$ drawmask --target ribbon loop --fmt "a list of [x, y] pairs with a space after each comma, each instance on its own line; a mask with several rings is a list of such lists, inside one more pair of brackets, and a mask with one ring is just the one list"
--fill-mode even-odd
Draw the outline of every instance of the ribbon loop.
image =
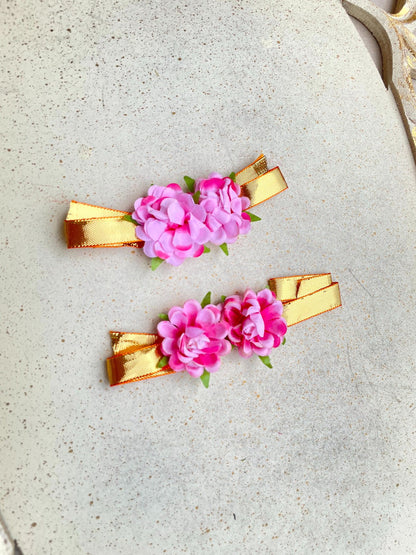
[[294, 325], [308, 319], [341, 306], [341, 301], [339, 287], [338, 283], [332, 281], [331, 274], [318, 274], [314, 275], [295, 276], [279, 278], [273, 278], [269, 280], [270, 289], [275, 292], [277, 298], [283, 302], [284, 308], [283, 315], [288, 326]]
[[242, 194], [250, 199], [250, 209], [287, 189], [287, 185], [283, 176], [278, 167], [268, 170], [266, 158], [262, 153], [253, 163], [236, 174], [236, 181], [241, 187]]

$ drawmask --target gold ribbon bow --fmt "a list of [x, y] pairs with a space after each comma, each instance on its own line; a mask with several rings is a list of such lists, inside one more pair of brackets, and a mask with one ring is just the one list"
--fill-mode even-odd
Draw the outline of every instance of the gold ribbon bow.
[[[341, 306], [339, 284], [333, 281], [330, 273], [273, 278], [269, 280], [270, 289], [276, 294], [277, 299], [281, 300], [284, 306], [283, 316], [288, 327]], [[162, 356], [159, 350], [161, 340], [157, 334], [111, 332], [110, 336], [114, 355], [107, 359], [107, 369], [109, 380], [111, 386], [157, 377], [173, 373], [174, 371], [166, 367], [161, 369], [156, 366]]]
[[[141, 248], [144, 243], [136, 237], [135, 232], [136, 225], [123, 218], [130, 213], [72, 201], [65, 222], [65, 232], [68, 248], [97, 247], [118, 247], [127, 246]], [[250, 199], [250, 208], [276, 195], [286, 189], [287, 185], [278, 167], [268, 170], [266, 158], [262, 153], [254, 162], [236, 174], [235, 182], [240, 185], [242, 194]]]

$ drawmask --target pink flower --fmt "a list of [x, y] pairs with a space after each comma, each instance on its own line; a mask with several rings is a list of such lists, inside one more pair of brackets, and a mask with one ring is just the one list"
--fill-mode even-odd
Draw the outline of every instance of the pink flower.
[[231, 349], [231, 345], [225, 338], [228, 332], [228, 325], [221, 321], [221, 312], [218, 307], [210, 304], [202, 308], [196, 300], [190, 300], [185, 303], [183, 308], [175, 306], [168, 313], [169, 321], [160, 321], [157, 327], [158, 333], [163, 340], [161, 344], [161, 350], [164, 355], [169, 357], [169, 367], [176, 372], [186, 370], [192, 377], [200, 377], [205, 369], [209, 372], [216, 372], [220, 365], [220, 356], [228, 353]]
[[224, 243], [234, 243], [240, 234], [247, 234], [250, 229], [251, 223], [249, 215], [244, 212], [250, 205], [250, 200], [244, 196], [240, 196], [240, 187], [228, 177], [223, 177], [217, 173], [212, 173], [208, 179], [200, 180], [196, 181], [195, 191], [200, 191], [201, 195], [199, 201], [200, 206], [206, 211], [206, 224], [211, 232], [210, 239], [213, 244], [220, 245]]
[[203, 207], [195, 203], [191, 195], [183, 192], [178, 184], [172, 183], [165, 187], [150, 186], [147, 197], [136, 199], [132, 218], [140, 224], [136, 227], [136, 236], [145, 242], [143, 250], [148, 257], [158, 257], [175, 266], [181, 265], [185, 258], [201, 256], [204, 249], [203, 245], [210, 239], [210, 231], [205, 224], [206, 213]]
[[239, 353], [242, 357], [249, 357], [254, 353], [260, 356], [267, 356], [273, 348], [278, 347], [287, 330], [286, 323], [282, 316], [283, 308], [282, 304], [269, 289], [264, 289], [257, 294], [249, 288], [243, 296], [236, 295], [226, 298], [222, 306], [223, 319], [230, 327], [228, 338], [232, 344], [238, 347]]

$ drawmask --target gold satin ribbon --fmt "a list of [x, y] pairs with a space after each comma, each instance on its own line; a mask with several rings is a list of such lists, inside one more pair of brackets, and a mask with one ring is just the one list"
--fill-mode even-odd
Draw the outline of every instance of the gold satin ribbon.
[[247, 196], [250, 200], [250, 204], [249, 209], [263, 202], [287, 189], [287, 185], [283, 176], [278, 167], [268, 170], [266, 158], [262, 153], [254, 162], [236, 174], [236, 183], [241, 186], [242, 195]]
[[157, 368], [158, 362], [163, 355], [159, 352], [158, 347], [160, 343], [160, 338], [154, 334], [112, 332], [110, 334], [114, 356], [107, 359], [107, 369], [110, 385], [116, 385], [161, 376], [174, 372], [168, 368], [162, 369]]
[[[269, 280], [270, 289], [276, 293], [277, 298], [281, 300], [284, 306], [283, 316], [288, 326], [291, 326], [308, 319], [341, 306], [340, 292], [338, 283], [333, 281], [330, 273], [273, 278]], [[107, 359], [107, 368], [109, 380], [111, 386], [157, 377], [173, 373], [167, 366], [162, 369], [156, 367], [162, 355], [159, 349], [160, 339], [157, 334], [110, 332], [114, 356]]]
[[[135, 224], [122, 218], [130, 212], [122, 211], [71, 201], [69, 211], [64, 224], [68, 248], [97, 247], [117, 247], [128, 246], [141, 248], [144, 243], [135, 236]], [[262, 154], [251, 164], [236, 174], [236, 182], [241, 186], [242, 194], [250, 198], [250, 208], [276, 195], [286, 189], [287, 185], [278, 167], [268, 170], [266, 157]]]
[[341, 301], [339, 288], [339, 284], [333, 281], [330, 273], [325, 274], [317, 274], [286, 277], [273, 278], [269, 280], [270, 289], [275, 292], [277, 298], [282, 301], [284, 308], [283, 315], [288, 326], [291, 326], [313, 317], [341, 306]]
[[117, 247], [128, 246], [140, 248], [144, 243], [136, 237], [135, 230], [136, 225], [122, 218], [130, 212], [115, 210], [72, 201], [71, 200], [69, 212], [64, 223], [68, 248], [94, 247]]

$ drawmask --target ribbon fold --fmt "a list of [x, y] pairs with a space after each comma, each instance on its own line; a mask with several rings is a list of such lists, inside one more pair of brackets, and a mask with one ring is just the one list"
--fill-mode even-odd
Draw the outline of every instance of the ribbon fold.
[[[288, 327], [308, 319], [341, 306], [339, 284], [332, 281], [331, 273], [325, 274], [315, 274], [273, 278], [269, 280], [269, 286], [276, 296], [284, 305], [283, 315]], [[113, 355], [107, 359], [107, 369], [109, 381], [111, 386], [152, 378], [174, 373], [174, 371], [166, 367], [159, 369], [157, 365], [162, 355], [159, 351], [160, 338], [155, 334], [133, 333], [127, 333], [111, 331], [110, 336], [112, 341]]]
[[[129, 212], [110, 209], [83, 203], [71, 201], [69, 210], [64, 225], [65, 234], [68, 248], [103, 247], [119, 247], [126, 246], [139, 248], [143, 247], [144, 242], [137, 238], [135, 232], [135, 224], [123, 219]], [[250, 199], [250, 208], [263, 202], [285, 190], [287, 186], [283, 176], [278, 167], [268, 170], [266, 158], [262, 153], [254, 162], [236, 174], [235, 182], [241, 186], [242, 194]]]

